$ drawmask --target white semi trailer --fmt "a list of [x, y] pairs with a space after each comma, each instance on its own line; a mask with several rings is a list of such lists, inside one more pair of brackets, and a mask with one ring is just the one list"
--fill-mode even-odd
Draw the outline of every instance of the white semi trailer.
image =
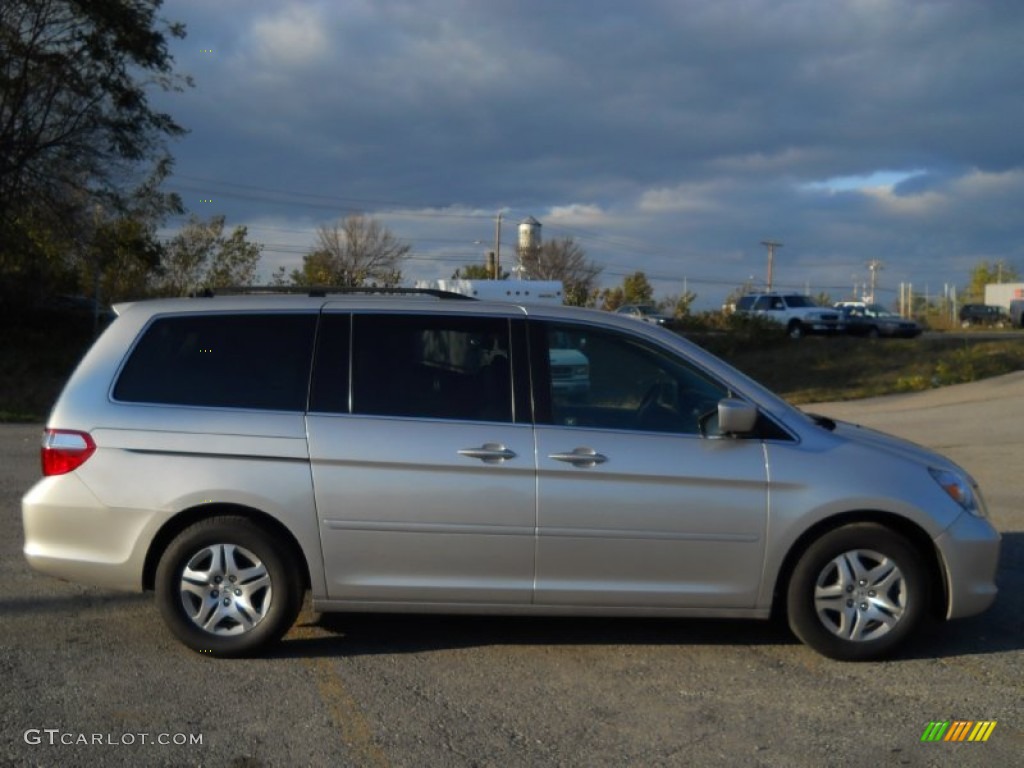
[[438, 279], [440, 280], [418, 281], [415, 287], [448, 291], [484, 300], [508, 301], [529, 303], [562, 304], [564, 300], [564, 288], [561, 281], [520, 280], [488, 280]]

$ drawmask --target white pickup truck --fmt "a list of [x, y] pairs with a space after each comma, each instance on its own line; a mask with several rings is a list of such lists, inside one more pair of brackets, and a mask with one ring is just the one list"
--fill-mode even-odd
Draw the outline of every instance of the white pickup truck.
[[806, 334], [838, 334], [846, 329], [840, 311], [819, 306], [810, 297], [799, 294], [761, 293], [745, 295], [736, 302], [736, 313], [768, 318], [785, 327], [790, 338], [800, 338]]

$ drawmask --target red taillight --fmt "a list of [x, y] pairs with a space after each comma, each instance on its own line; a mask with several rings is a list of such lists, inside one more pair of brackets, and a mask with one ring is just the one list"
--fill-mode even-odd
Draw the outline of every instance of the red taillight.
[[42, 471], [44, 476], [61, 475], [72, 471], [81, 466], [94, 453], [96, 446], [90, 435], [84, 432], [65, 430], [47, 429], [44, 434], [41, 452]]

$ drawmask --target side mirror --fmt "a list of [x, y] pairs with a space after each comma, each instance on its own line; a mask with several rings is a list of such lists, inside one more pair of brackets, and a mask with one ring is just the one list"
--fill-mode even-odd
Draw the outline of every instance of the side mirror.
[[[712, 432], [723, 435], [743, 435], [753, 433], [759, 415], [756, 406], [742, 400], [731, 398], [724, 398], [718, 402], [717, 413], [713, 411], [707, 414], [701, 421], [701, 431], [705, 436]], [[713, 426], [718, 428], [712, 431]], [[717, 418], [717, 424], [713, 424]]]

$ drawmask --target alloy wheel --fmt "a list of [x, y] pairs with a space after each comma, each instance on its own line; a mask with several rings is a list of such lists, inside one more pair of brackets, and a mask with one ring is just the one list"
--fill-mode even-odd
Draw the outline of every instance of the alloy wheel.
[[845, 552], [828, 562], [818, 575], [814, 589], [814, 604], [816, 613], [823, 626], [834, 635], [845, 640], [859, 642], [874, 640], [886, 634], [899, 623], [907, 607], [908, 592], [904, 576], [896, 562], [885, 555], [869, 549], [857, 549]]
[[265, 565], [252, 551], [234, 544], [218, 543], [203, 547], [189, 558], [181, 574], [179, 588], [182, 607], [190, 620], [203, 631], [216, 635], [235, 635], [249, 632], [263, 620], [272, 605], [273, 592], [271, 578]]

